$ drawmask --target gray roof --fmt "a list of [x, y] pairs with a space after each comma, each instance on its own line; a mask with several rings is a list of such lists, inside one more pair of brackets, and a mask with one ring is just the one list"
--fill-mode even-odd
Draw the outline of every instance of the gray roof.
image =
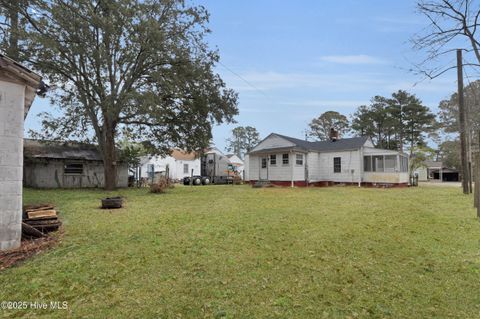
[[96, 145], [80, 143], [78, 142], [61, 142], [47, 141], [28, 139], [24, 139], [24, 156], [27, 158], [38, 158], [61, 159], [72, 159], [96, 161], [101, 161], [102, 157]]
[[440, 161], [427, 161], [429, 160], [425, 161], [424, 164], [427, 166], [425, 167], [432, 168], [439, 167], [443, 167], [443, 163]]
[[299, 148], [310, 151], [323, 151], [321, 152], [330, 151], [339, 151], [359, 149], [365, 144], [368, 139], [368, 136], [349, 138], [339, 139], [335, 141], [322, 141], [312, 142], [290, 137], [275, 133], [271, 133], [283, 138], [295, 144]]

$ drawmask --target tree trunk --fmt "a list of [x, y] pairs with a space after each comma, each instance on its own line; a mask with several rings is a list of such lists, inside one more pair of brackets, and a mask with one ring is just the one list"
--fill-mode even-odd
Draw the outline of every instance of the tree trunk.
[[474, 166], [475, 171], [474, 176], [475, 180], [474, 191], [474, 205], [477, 209], [477, 217], [480, 218], [480, 132], [478, 132], [477, 141], [479, 148], [477, 148], [477, 151], [474, 156], [475, 162], [475, 168]]
[[9, 41], [9, 46], [6, 50], [7, 56], [15, 60], [19, 61], [19, 51], [18, 47], [19, 35], [19, 23], [18, 14], [19, 16], [18, 9], [19, 3], [11, 5], [8, 9], [8, 14], [10, 21], [10, 33], [8, 43]]
[[474, 156], [475, 165], [474, 168], [474, 176], [475, 180], [474, 191], [474, 205], [477, 209], [477, 215], [480, 219], [480, 209], [479, 205], [480, 197], [480, 153], [476, 153]]
[[463, 193], [465, 194], [469, 194], [469, 180], [467, 151], [466, 130], [465, 132], [466, 126], [465, 117], [463, 83], [463, 71], [462, 52], [459, 48], [457, 51], [457, 60], [458, 94], [459, 118], [460, 143], [461, 145], [462, 181]]
[[104, 171], [105, 179], [105, 190], [112, 190], [116, 189], [116, 180], [117, 172], [115, 142], [114, 134], [114, 130], [111, 125], [107, 125], [105, 133], [105, 138], [103, 148]]
[[404, 130], [402, 125], [400, 125], [399, 134], [399, 150], [402, 154], [404, 150], [403, 134], [403, 130]]

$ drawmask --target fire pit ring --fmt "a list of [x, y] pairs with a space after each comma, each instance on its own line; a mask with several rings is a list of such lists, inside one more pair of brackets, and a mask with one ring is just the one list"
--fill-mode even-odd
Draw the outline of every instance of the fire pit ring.
[[117, 197], [108, 197], [100, 200], [102, 205], [101, 208], [104, 209], [115, 209], [122, 208], [123, 206], [123, 198], [119, 196]]

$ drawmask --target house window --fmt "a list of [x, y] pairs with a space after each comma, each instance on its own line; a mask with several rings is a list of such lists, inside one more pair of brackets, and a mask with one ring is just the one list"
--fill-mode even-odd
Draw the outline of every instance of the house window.
[[341, 157], [335, 157], [333, 158], [334, 168], [334, 173], [341, 173]]
[[270, 155], [270, 164], [272, 165], [276, 165], [276, 155]]
[[372, 170], [372, 160], [371, 156], [364, 156], [364, 171], [367, 172], [371, 172]]
[[303, 165], [303, 154], [296, 154], [296, 165]]
[[262, 158], [261, 161], [261, 168], [267, 168], [267, 158]]
[[66, 163], [64, 167], [64, 174], [75, 175], [81, 175], [83, 174], [83, 170], [84, 168], [82, 163]]
[[154, 164], [148, 164], [147, 166], [147, 170], [148, 178], [153, 179], [155, 174], [155, 168]]
[[183, 164], [183, 168], [184, 174], [188, 174], [189, 172], [189, 165], [187, 164]]
[[397, 156], [395, 155], [386, 155], [384, 158], [384, 168], [385, 172], [395, 172], [396, 168]]
[[288, 165], [289, 163], [289, 155], [288, 153], [286, 154], [282, 154], [282, 164], [284, 165]]

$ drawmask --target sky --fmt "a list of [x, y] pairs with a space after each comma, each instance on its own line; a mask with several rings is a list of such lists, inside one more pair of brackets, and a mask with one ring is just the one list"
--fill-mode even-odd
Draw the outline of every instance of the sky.
[[[431, 81], [407, 71], [424, 57], [412, 48], [411, 37], [427, 26], [427, 20], [416, 12], [414, 0], [391, 1], [379, 0], [306, 1], [252, 0], [198, 0], [192, 2], [205, 6], [210, 13], [209, 27], [213, 32], [207, 36], [208, 45], [219, 50], [221, 60], [216, 69], [228, 86], [239, 93], [239, 113], [235, 124], [214, 126], [213, 141], [223, 151], [232, 128], [239, 125], [256, 127], [262, 138], [273, 132], [303, 139], [310, 120], [326, 111], [333, 110], [346, 115], [352, 114], [359, 105], [367, 104], [374, 95], [388, 96], [401, 88], [413, 93], [436, 113], [439, 102], [452, 94], [456, 89], [456, 75], [453, 71]], [[36, 114], [52, 108], [46, 99], [36, 98], [26, 122], [26, 130], [38, 128], [40, 121]]]

